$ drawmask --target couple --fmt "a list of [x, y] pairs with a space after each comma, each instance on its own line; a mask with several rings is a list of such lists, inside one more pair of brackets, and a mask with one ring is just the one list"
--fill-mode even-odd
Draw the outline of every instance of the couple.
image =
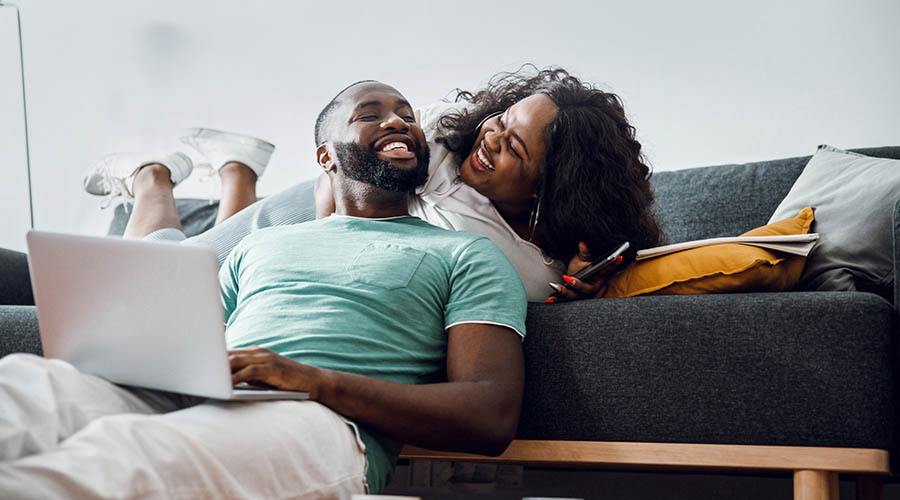
[[[658, 245], [661, 233], [651, 208], [653, 200], [648, 168], [641, 160], [641, 147], [616, 95], [596, 90], [561, 69], [522, 71], [495, 76], [487, 87], [474, 93], [460, 92], [457, 103], [437, 103], [398, 119], [419, 122], [432, 152], [424, 185], [417, 188], [409, 200], [409, 213], [444, 229], [466, 231], [488, 237], [509, 258], [522, 279], [530, 301], [545, 301], [553, 285], [564, 299], [584, 298], [594, 295], [599, 285], [576, 282], [571, 290], [559, 286], [596, 257], [629, 240], [633, 251]], [[322, 174], [313, 191], [313, 183], [302, 183], [256, 203], [256, 180], [263, 172], [274, 147], [259, 139], [197, 128], [182, 139], [209, 158], [218, 171], [224, 187], [215, 227], [190, 241], [216, 249], [220, 264], [244, 236], [261, 227], [300, 223], [334, 212], [328, 175]], [[191, 159], [180, 153], [156, 156], [110, 155], [86, 178], [85, 187], [94, 194], [122, 194], [135, 200], [125, 237], [159, 240], [184, 240], [171, 189], [191, 173]], [[316, 122], [316, 145], [321, 145], [322, 118]]]
[[[408, 192], [427, 179], [428, 144], [407, 103], [396, 90], [374, 81], [345, 88], [323, 111], [317, 123], [317, 162], [326, 172], [333, 202], [337, 215], [311, 223], [268, 229], [245, 238], [228, 257], [220, 272], [234, 382], [245, 381], [312, 393], [311, 402], [203, 403], [153, 391], [122, 388], [77, 372], [65, 363], [19, 354], [0, 360], [0, 454], [0, 490], [8, 496], [235, 496], [327, 498], [383, 489], [402, 441], [425, 447], [485, 453], [500, 453], [515, 433], [523, 385], [521, 338], [524, 334], [525, 292], [513, 268], [497, 247], [474, 235], [443, 231], [408, 215]], [[513, 109], [471, 127], [473, 151], [459, 169], [464, 182], [499, 194], [523, 186], [479, 184], [477, 174], [499, 173], [507, 160], [521, 157], [543, 163], [545, 168], [551, 156], [554, 125], [563, 105], [553, 113], [544, 105], [549, 135], [529, 135], [532, 115]], [[517, 234], [540, 233], [540, 224], [524, 224], [506, 221]], [[498, 195], [498, 214], [515, 197]], [[139, 175], [133, 186], [139, 208]], [[530, 164], [520, 160], [517, 174]]]

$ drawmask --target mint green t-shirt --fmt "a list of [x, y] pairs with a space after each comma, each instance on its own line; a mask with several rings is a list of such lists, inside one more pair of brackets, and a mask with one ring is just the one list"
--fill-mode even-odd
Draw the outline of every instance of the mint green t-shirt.
[[[250, 234], [233, 250], [220, 271], [228, 348], [235, 349], [254, 345], [267, 348], [302, 363], [409, 384], [433, 383], [446, 380], [447, 327], [466, 322], [500, 324], [525, 335], [526, 294], [518, 274], [503, 253], [488, 239], [468, 233], [443, 230], [412, 216], [378, 219], [334, 216], [297, 225], [266, 228]], [[402, 444], [359, 425], [360, 436], [366, 446], [368, 466], [366, 475], [372, 492], [383, 491]]]

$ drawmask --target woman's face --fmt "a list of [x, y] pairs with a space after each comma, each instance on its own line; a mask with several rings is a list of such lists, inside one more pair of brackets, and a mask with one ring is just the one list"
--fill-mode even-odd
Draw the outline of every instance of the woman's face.
[[508, 204], [526, 203], [529, 207], [535, 194], [542, 164], [547, 148], [545, 130], [556, 117], [558, 109], [552, 99], [543, 94], [535, 94], [516, 103], [502, 113], [487, 120], [482, 126], [472, 150], [460, 166], [460, 174], [462, 181], [493, 201]]

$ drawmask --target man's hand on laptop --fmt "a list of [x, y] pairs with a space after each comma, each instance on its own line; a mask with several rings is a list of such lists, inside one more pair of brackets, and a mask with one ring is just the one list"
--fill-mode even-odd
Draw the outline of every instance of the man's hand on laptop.
[[461, 323], [448, 328], [448, 346], [446, 366], [446, 381], [423, 384], [407, 384], [346, 372], [314, 367], [297, 362], [268, 350], [256, 347], [229, 352], [233, 382], [272, 386], [284, 390], [309, 392], [309, 398], [329, 407], [344, 416], [401, 441], [424, 448], [473, 452], [499, 456], [513, 438], [517, 427], [524, 382], [524, 364], [520, 335], [510, 328], [497, 325], [474, 323]]
[[324, 375], [326, 370], [303, 364], [264, 348], [256, 347], [229, 351], [229, 359], [233, 384], [245, 383], [263, 388], [273, 388], [281, 390], [309, 392], [310, 399], [317, 400]]

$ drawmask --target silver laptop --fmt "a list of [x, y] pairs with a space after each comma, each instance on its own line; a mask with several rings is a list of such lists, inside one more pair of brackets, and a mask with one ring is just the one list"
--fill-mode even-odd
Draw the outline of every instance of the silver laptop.
[[116, 383], [225, 400], [308, 399], [308, 393], [237, 388], [232, 386], [224, 334], [224, 316], [217, 276], [217, 259], [212, 249], [187, 245], [30, 231], [27, 235], [29, 262], [44, 356], [65, 360], [83, 372], [99, 376]]

